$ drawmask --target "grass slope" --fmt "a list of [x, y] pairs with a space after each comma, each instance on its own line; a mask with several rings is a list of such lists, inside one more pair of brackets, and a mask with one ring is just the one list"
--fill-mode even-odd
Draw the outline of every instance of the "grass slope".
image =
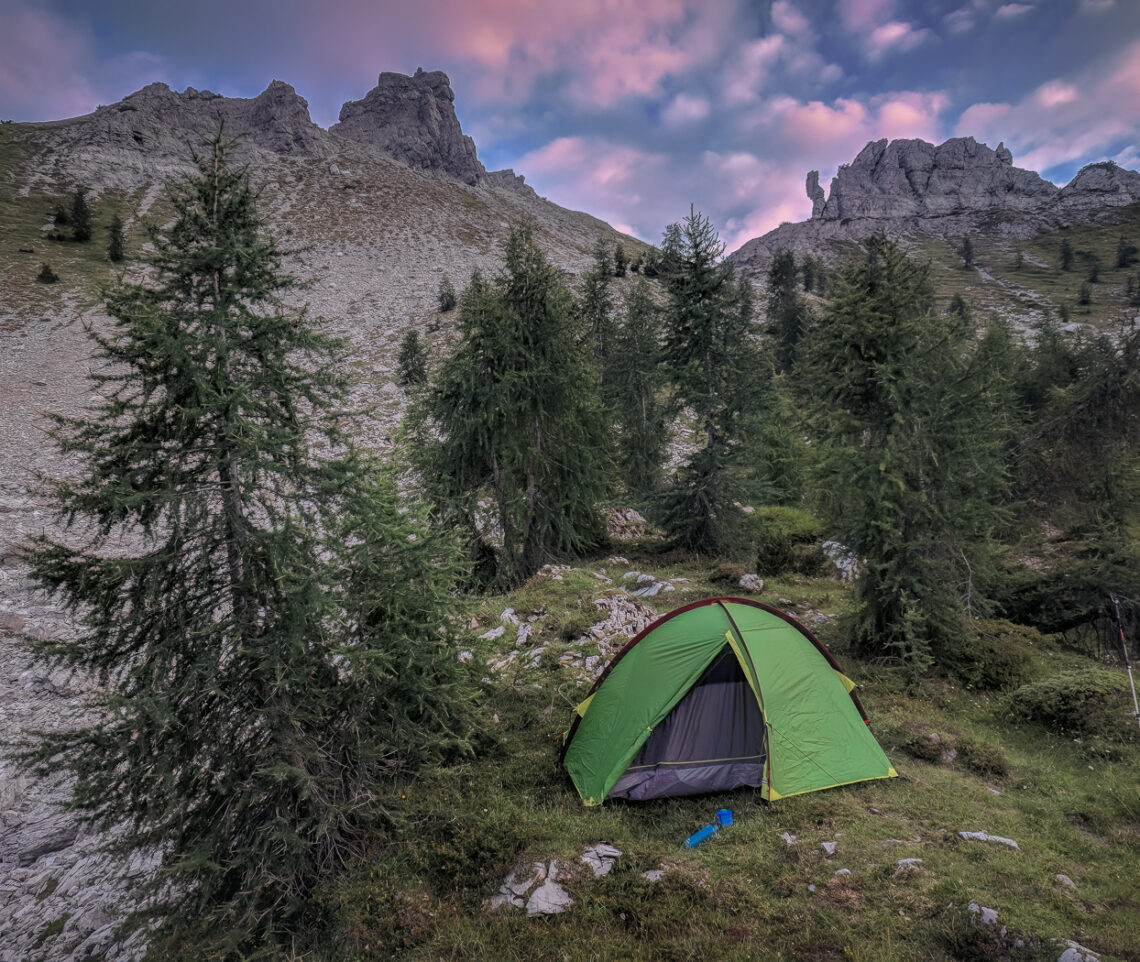
[[[479, 758], [408, 787], [396, 840], [378, 843], [371, 862], [321, 898], [340, 922], [333, 944], [313, 959], [517, 960], [699, 959], [840, 960], [1056, 959], [1062, 950], [1051, 939], [1071, 938], [1114, 959], [1140, 960], [1140, 756], [1126, 726], [1136, 724], [1118, 712], [1121, 736], [1067, 736], [1009, 722], [1003, 695], [973, 691], [940, 679], [910, 693], [892, 670], [839, 657], [859, 684], [872, 726], [902, 777], [785, 799], [766, 807], [751, 790], [715, 796], [584, 808], [558, 765], [559, 736], [590, 680], [562, 657], [597, 613], [593, 599], [624, 594], [622, 573], [646, 569], [677, 588], [650, 600], [663, 612], [702, 595], [740, 593], [729, 586], [730, 566], [653, 555], [633, 556], [535, 578], [515, 594], [484, 600], [471, 613], [477, 633], [494, 626], [508, 606], [535, 626], [515, 662], [499, 671], [488, 668], [514, 647], [516, 628], [471, 646], [485, 692], [485, 744]], [[603, 840], [623, 850], [611, 874], [596, 880], [585, 870], [566, 884], [576, 903], [562, 915], [529, 918], [519, 909], [490, 914], [485, 905], [512, 866], [557, 858], [575, 864], [584, 848]], [[825, 641], [833, 641], [848, 592], [833, 579], [770, 580], [761, 598], [818, 623]], [[1035, 676], [1086, 665], [1088, 661], [1039, 637], [1028, 670]], [[733, 809], [737, 823], [691, 851], [681, 843], [723, 806]], [[971, 901], [996, 910], [1007, 938], [980, 924], [966, 907]], [[960, 839], [958, 831], [982, 831], [1015, 839], [1021, 848]], [[661, 882], [647, 881], [643, 871], [665, 868]], [[905, 858], [922, 859], [915, 870], [899, 869]], [[833, 857], [820, 848], [824, 840], [838, 843]], [[525, 655], [546, 645], [536, 664]]]

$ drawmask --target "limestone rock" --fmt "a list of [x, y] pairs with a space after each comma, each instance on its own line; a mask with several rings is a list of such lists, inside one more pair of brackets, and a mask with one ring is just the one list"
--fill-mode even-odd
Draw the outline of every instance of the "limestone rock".
[[1059, 203], [1068, 210], [1091, 212], [1128, 205], [1140, 201], [1140, 173], [1122, 167], [1110, 161], [1088, 165], [1081, 169], [1069, 184], [1060, 190]]
[[881, 140], [868, 143], [851, 164], [842, 166], [832, 182], [830, 193], [818, 219], [837, 220], [852, 218], [894, 219], [977, 213], [989, 209], [1033, 210], [1054, 199], [1059, 190], [1034, 172], [1012, 167], [1012, 155], [1003, 146], [1001, 154], [971, 137], [949, 139], [938, 147], [921, 140]]
[[812, 207], [811, 218], [801, 223], [786, 223], [744, 245], [729, 257], [736, 265], [756, 273], [765, 272], [776, 253], [785, 251], [832, 260], [842, 257], [851, 242], [860, 242], [879, 232], [895, 238], [925, 234], [957, 241], [969, 232], [1023, 239], [1070, 225], [1110, 219], [1120, 207], [1140, 201], [1140, 173], [1119, 167], [1110, 161], [1088, 165], [1062, 190], [1035, 172], [1015, 167], [1011, 151], [1001, 142], [995, 150], [969, 136], [934, 145], [921, 140], [879, 140], [868, 143], [851, 162], [840, 167], [825, 196], [816, 171], [808, 171], [805, 184]]
[[473, 186], [486, 172], [477, 158], [474, 141], [463, 133], [453, 105], [454, 96], [448, 76], [441, 71], [426, 72], [420, 67], [412, 77], [392, 72], [381, 72], [376, 86], [362, 100], [346, 102], [339, 113], [339, 123], [330, 127], [330, 133], [359, 142], [378, 146], [393, 157], [414, 168], [443, 172]]
[[808, 172], [806, 179], [806, 190], [808, 198], [812, 201], [812, 218], [818, 218], [822, 216], [826, 200], [826, 196], [824, 191], [819, 184], [819, 173], [816, 169]]

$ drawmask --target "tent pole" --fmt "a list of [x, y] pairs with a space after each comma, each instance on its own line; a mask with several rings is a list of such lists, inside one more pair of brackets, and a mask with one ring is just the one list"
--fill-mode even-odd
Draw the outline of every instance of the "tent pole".
[[1115, 611], [1115, 618], [1125, 663], [1129, 677], [1134, 706], [1134, 715], [1137, 720], [1138, 726], [1140, 726], [1140, 703], [1137, 698], [1137, 694], [1127, 650], [1127, 643], [1124, 635], [1118, 599], [1113, 594], [1111, 598]]

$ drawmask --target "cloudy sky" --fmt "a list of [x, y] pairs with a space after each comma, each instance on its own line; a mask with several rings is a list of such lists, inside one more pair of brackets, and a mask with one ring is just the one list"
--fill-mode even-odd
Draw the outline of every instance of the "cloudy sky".
[[966, 134], [994, 146], [1004, 140], [1016, 162], [1063, 184], [1085, 163], [1110, 158], [1140, 168], [1140, 0], [538, 0], [54, 0], [0, 0], [0, 117], [20, 121], [71, 117], [118, 99], [154, 80], [242, 97], [256, 96], [273, 78], [293, 83], [321, 127], [335, 122], [342, 102], [363, 97], [381, 70], [443, 69], [450, 75], [460, 119], [488, 169], [512, 167], [550, 200], [598, 215], [621, 229], [653, 241], [693, 203], [713, 219], [730, 249], [784, 221], [809, 217], [805, 171], [819, 169], [823, 185], [871, 139], [918, 137], [934, 142]]

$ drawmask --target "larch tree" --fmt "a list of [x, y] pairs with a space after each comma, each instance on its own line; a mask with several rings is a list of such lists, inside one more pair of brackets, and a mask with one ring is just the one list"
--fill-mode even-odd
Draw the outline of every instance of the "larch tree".
[[662, 396], [665, 385], [664, 373], [659, 360], [660, 312], [651, 295], [648, 281], [639, 277], [626, 294], [614, 340], [614, 346], [607, 365], [610, 403], [617, 431], [618, 457], [622, 478], [629, 493], [638, 498], [648, 498], [659, 488], [669, 438], [667, 406]]
[[[459, 338], [451, 355], [442, 362], [434, 384], [412, 412], [413, 458], [446, 523], [469, 530], [472, 551], [490, 579], [501, 585], [519, 584], [552, 558], [596, 546], [606, 534], [597, 506], [610, 486], [612, 470], [611, 434], [598, 390], [598, 373], [577, 323], [573, 298], [557, 268], [547, 260], [526, 223], [513, 227], [504, 247], [504, 270], [490, 282], [476, 275], [460, 297]], [[492, 505], [489, 518], [479, 505], [484, 499]]]
[[752, 329], [751, 290], [737, 284], [731, 264], [722, 258], [724, 247], [709, 219], [693, 210], [675, 230], [667, 229], [663, 250], [670, 269], [664, 277], [668, 293], [661, 356], [672, 385], [674, 409], [692, 411], [696, 449], [677, 474], [662, 503], [661, 522], [671, 538], [681, 547], [705, 553], [717, 553], [731, 543], [738, 528], [734, 503], [741, 492], [742, 452], [762, 397], [758, 376], [763, 370]]
[[150, 959], [275, 959], [303, 928], [315, 884], [359, 856], [401, 781], [457, 744], [454, 652], [447, 643], [446, 550], [426, 538], [407, 540], [418, 528], [395, 505], [394, 487], [346, 444], [340, 413], [347, 386], [339, 344], [285, 299], [298, 287], [261, 223], [247, 172], [230, 167], [220, 130], [196, 158], [198, 173], [170, 189], [173, 223], [155, 232], [146, 280], [120, 283], [107, 295], [108, 330], [93, 335], [102, 366], [93, 377], [102, 399], [84, 419], [56, 418], [59, 445], [83, 466], [76, 475], [51, 485], [64, 529], [32, 540], [25, 548], [36, 581], [66, 604], [82, 625], [77, 639], [40, 642], [39, 657], [89, 673], [100, 684], [95, 721], [85, 729], [41, 735], [23, 760], [40, 773], [66, 771], [75, 775], [74, 804], [99, 826], [122, 826], [118, 847], [157, 851], [162, 865], [133, 924], [144, 928]]
[[868, 241], [866, 255], [847, 266], [833, 286], [831, 296], [807, 340], [802, 376], [809, 383], [822, 473], [819, 484], [830, 519], [843, 543], [860, 559], [851, 632], [854, 647], [863, 654], [900, 657], [918, 673], [959, 637], [963, 612], [980, 604], [972, 563], [993, 528], [1005, 486], [1004, 414], [1010, 399], [1010, 381], [993, 359], [990, 340], [977, 338], [966, 316], [937, 316], [926, 269], [908, 259], [896, 245], [880, 237]]

